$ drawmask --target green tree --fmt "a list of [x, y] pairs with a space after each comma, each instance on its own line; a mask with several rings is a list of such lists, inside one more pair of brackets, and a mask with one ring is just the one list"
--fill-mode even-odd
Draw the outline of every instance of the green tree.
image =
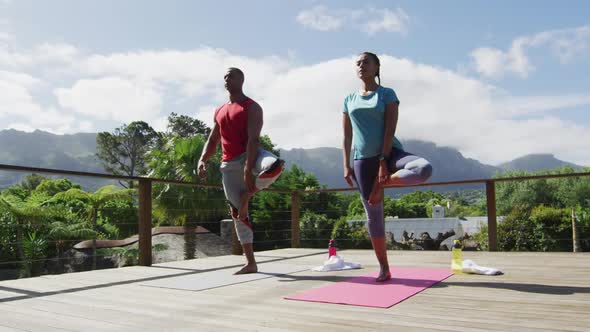
[[340, 248], [347, 249], [353, 248], [356, 249], [371, 249], [372, 245], [370, 240], [365, 222], [350, 222], [344, 217], [337, 220], [334, 226], [331, 237], [336, 241], [336, 246]]
[[99, 223], [106, 225], [115, 225], [118, 233], [118, 238], [126, 238], [138, 233], [138, 208], [134, 201], [126, 200], [113, 199], [106, 202], [103, 207], [99, 211]]
[[451, 202], [451, 207], [446, 213], [446, 217], [468, 217], [481, 216], [486, 215], [487, 212], [482, 211], [481, 206], [478, 205], [474, 206], [468, 206], [460, 204], [455, 202]]
[[435, 192], [431, 190], [425, 192], [418, 190], [417, 191], [404, 195], [399, 201], [406, 204], [426, 204], [432, 200], [444, 201], [447, 199], [441, 194]]
[[[59, 179], [55, 180], [36, 176], [28, 177], [21, 184], [9, 188], [2, 192], [2, 198], [19, 210], [6, 213], [6, 205], [4, 211], [0, 215], [0, 241], [3, 245], [2, 257], [9, 260], [22, 260], [23, 254], [27, 261], [28, 266], [23, 265], [23, 276], [36, 273], [42, 262], [41, 257], [49, 256], [49, 252], [54, 251], [57, 257], [75, 240], [92, 238], [94, 232], [88, 222], [81, 220], [78, 216], [80, 211], [84, 211], [86, 204], [78, 200], [62, 200], [52, 199], [55, 194], [72, 189], [77, 189], [81, 187], [67, 179]], [[31, 213], [33, 218], [27, 218]], [[58, 259], [58, 264], [63, 262]]]
[[[573, 179], [542, 179], [540, 180], [516, 181], [502, 181], [496, 183], [496, 192], [498, 215], [505, 215], [511, 212], [514, 206], [530, 211], [535, 207], [539, 205], [558, 207], [565, 207], [564, 201], [560, 199], [559, 190], [560, 186], [564, 186], [568, 187], [572, 182], [577, 182]], [[496, 178], [505, 178], [526, 176], [570, 173], [574, 170], [570, 168], [561, 168], [553, 170], [543, 171], [534, 173], [523, 171], [511, 171], [500, 175], [496, 175]], [[568, 191], [568, 188], [560, 192]]]
[[[347, 217], [352, 218], [364, 218], [365, 216], [365, 211], [360, 195], [357, 194], [353, 200], [349, 203], [347, 210]], [[391, 209], [389, 210], [385, 209], [384, 214], [387, 216], [392, 216], [391, 211], [393, 210]], [[390, 199], [386, 201], [391, 204], [392, 200]]]
[[7, 195], [17, 197], [21, 200], [24, 200], [29, 196], [30, 192], [26, 190], [19, 186], [13, 186], [8, 188], [3, 191], [3, 195]]
[[[291, 234], [285, 230], [290, 230], [291, 208], [291, 195], [287, 194], [265, 191], [256, 194], [252, 200], [250, 212], [256, 227], [255, 239], [266, 244], [255, 244], [257, 249], [270, 249], [288, 243]], [[328, 220], [341, 216], [347, 207], [340, 204], [338, 196], [332, 193], [313, 193], [303, 193], [299, 196], [301, 201], [300, 212], [302, 216], [308, 211], [317, 215], [324, 214]], [[308, 174], [294, 164], [290, 169], [285, 170], [271, 188], [291, 191], [295, 190], [320, 189], [319, 180], [312, 174]]]
[[[82, 215], [89, 221], [92, 223], [92, 229], [97, 233], [102, 230], [105, 233], [117, 232], [112, 226], [106, 223], [102, 224], [98, 224], [98, 218], [100, 210], [113, 200], [134, 202], [133, 194], [135, 194], [135, 190], [121, 190], [112, 184], [101, 188], [92, 194], [76, 188], [68, 190], [57, 194], [51, 199], [55, 201], [66, 200], [78, 200], [84, 202], [86, 205]], [[97, 235], [93, 236], [92, 255], [92, 265], [93, 269], [96, 269], [96, 241]]]
[[268, 135], [263, 135], [259, 137], [260, 145], [263, 149], [264, 149], [271, 152], [276, 155], [280, 157], [280, 150], [275, 147], [277, 146], [273, 143]]
[[498, 248], [502, 251], [538, 251], [539, 248], [537, 240], [535, 236], [535, 228], [533, 223], [529, 222], [530, 218], [530, 212], [525, 206], [515, 206], [511, 212], [507, 214], [502, 222], [498, 226], [497, 237], [498, 235]]
[[[577, 206], [586, 207], [590, 207], [590, 177], [567, 177], [569, 178], [555, 179], [550, 180], [555, 182], [555, 186], [558, 188], [555, 194], [558, 200], [562, 203], [564, 207], [568, 207], [573, 208]], [[574, 168], [565, 167], [554, 171], [558, 174], [566, 174], [575, 172]], [[586, 171], [590, 171], [589, 167]]]
[[[44, 220], [50, 216], [50, 212], [38, 206], [29, 204], [18, 197], [10, 195], [3, 195], [0, 198], [0, 214], [3, 218], [3, 226], [12, 226], [14, 230], [14, 243], [16, 256], [22, 267], [21, 276], [26, 277], [31, 276], [32, 265], [38, 260], [45, 248], [46, 242], [41, 236], [37, 237], [37, 230], [41, 228]], [[39, 244], [41, 248], [34, 248], [35, 244]]]
[[324, 214], [317, 214], [310, 211], [305, 211], [300, 219], [300, 235], [303, 247], [320, 248], [327, 247], [328, 241], [331, 237], [334, 225], [336, 220], [330, 219]]
[[[287, 230], [290, 230], [291, 208], [291, 195], [287, 194], [265, 191], [256, 194], [252, 199], [250, 205], [250, 216], [254, 222], [255, 228], [255, 246], [256, 250], [263, 250], [275, 248], [286, 245], [291, 235]], [[301, 190], [307, 188], [318, 188], [319, 184], [313, 176], [309, 177], [301, 169], [293, 165], [291, 169], [286, 169], [271, 187], [272, 189], [291, 190]], [[300, 211], [301, 215], [305, 214], [303, 201]], [[303, 197], [299, 197], [304, 201]]]
[[577, 219], [577, 223], [578, 237], [580, 239], [581, 249], [584, 251], [590, 251], [590, 207], [577, 206], [575, 210], [575, 215]]
[[[190, 186], [184, 186], [168, 184], [154, 184], [154, 191], [155, 202], [154, 215], [159, 224], [166, 224], [181, 225], [185, 227], [185, 258], [189, 259], [194, 258], [195, 237], [194, 232], [195, 228], [200, 225], [215, 233], [219, 233], [219, 220], [227, 215], [227, 207], [224, 194], [221, 190]], [[198, 134], [193, 136], [185, 138], [174, 136], [167, 137], [161, 147], [151, 151], [149, 159], [150, 177], [187, 182], [204, 183], [196, 174], [196, 166], [207, 139], [202, 135]], [[207, 184], [221, 184], [221, 175], [219, 168], [221, 156], [218, 154], [209, 161], [208, 168]]]
[[47, 256], [48, 241], [46, 237], [35, 231], [34, 231], [27, 234], [23, 239], [23, 251], [29, 262], [28, 263], [31, 267], [31, 275], [38, 275], [40, 271], [40, 267], [43, 265], [43, 261]]
[[[590, 179], [586, 177], [569, 177], [567, 178], [559, 178], [522, 181], [503, 181], [496, 184], [498, 215], [506, 215], [506, 219], [498, 226], [499, 243], [502, 242], [501, 250], [531, 250], [548, 251], [571, 250], [571, 209], [578, 211], [583, 211], [585, 207], [590, 207]], [[570, 174], [576, 171], [570, 167], [560, 168], [532, 173], [526, 172], [507, 172], [496, 177], [503, 177], [555, 174]]]
[[71, 182], [68, 178], [59, 179], [55, 180], [51, 179], [46, 179], [42, 180], [38, 186], [33, 190], [33, 193], [41, 194], [42, 193], [50, 197], [52, 197], [58, 193], [66, 191], [72, 189], [81, 189], [81, 185]]
[[20, 186], [20, 187], [29, 192], [35, 190], [43, 181], [48, 179], [49, 178], [36, 174], [32, 174], [27, 176], [21, 181]]
[[[396, 200], [388, 196], [384, 196], [384, 216], [387, 217], [410, 218], [427, 218], [427, 208], [428, 204], [427, 202], [415, 203], [415, 200], [410, 200], [411, 203], [408, 203], [408, 200]], [[365, 219], [365, 211], [359, 194], [355, 194], [353, 199], [348, 205], [347, 216], [350, 218]]]
[[529, 211], [526, 207], [520, 206], [516, 206], [505, 218], [503, 222], [498, 225], [498, 244], [500, 249], [504, 251], [567, 251], [571, 250], [571, 221], [568, 209], [557, 208], [540, 205]]
[[[48, 238], [55, 243], [56, 256], [58, 259], [68, 246], [70, 248], [73, 242], [86, 239], [93, 239], [97, 233], [92, 227], [91, 223], [86, 220], [81, 220], [75, 215], [66, 213], [66, 215], [60, 220], [53, 221], [49, 227]], [[62, 264], [61, 259], [57, 263]]]
[[561, 208], [547, 207], [542, 205], [533, 209], [531, 213], [530, 221], [534, 226], [534, 232], [537, 243], [538, 250], [545, 251], [572, 251], [572, 231], [570, 214], [570, 210]]
[[210, 133], [210, 129], [205, 123], [198, 119], [185, 115], [179, 115], [173, 112], [168, 116], [168, 123], [167, 128], [169, 134], [176, 136], [179, 138], [189, 138], [196, 135], [202, 135], [207, 137]]
[[[149, 150], [161, 144], [161, 135], [146, 123], [142, 121], [136, 121], [115, 129], [113, 133], [106, 132], [102, 132], [97, 135], [97, 156], [103, 163], [105, 170], [116, 175], [132, 176], [143, 175], [147, 173], [147, 164], [146, 157]], [[126, 184], [120, 183], [128, 188], [133, 188], [133, 182], [129, 180]]]

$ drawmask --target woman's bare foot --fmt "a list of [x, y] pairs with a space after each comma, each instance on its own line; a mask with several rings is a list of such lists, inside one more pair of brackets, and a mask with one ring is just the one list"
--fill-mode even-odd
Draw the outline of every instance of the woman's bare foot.
[[256, 273], [258, 272], [257, 266], [254, 262], [254, 264], [246, 264], [243, 268], [238, 271], [233, 274], [235, 275], [239, 275], [243, 274]]
[[391, 279], [391, 273], [389, 269], [389, 267], [382, 267], [379, 275], [376, 279], [377, 282], [384, 282]]

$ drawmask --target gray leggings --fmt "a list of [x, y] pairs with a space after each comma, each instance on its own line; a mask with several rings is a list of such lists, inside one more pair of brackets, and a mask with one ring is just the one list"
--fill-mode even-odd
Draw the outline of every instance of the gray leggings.
[[[240, 203], [241, 196], [246, 192], [246, 187], [244, 181], [244, 168], [246, 161], [246, 152], [230, 161], [225, 161], [221, 163], [220, 170], [222, 174], [222, 182], [225, 194], [230, 206], [230, 212], [234, 221], [237, 236], [241, 244], [248, 244], [253, 242], [253, 226], [252, 222], [248, 216], [243, 219], [238, 218], [238, 210]], [[273, 153], [259, 148], [253, 171], [255, 178], [255, 184], [257, 189], [261, 190], [266, 188], [276, 181], [283, 169], [282, 163]]]
[[230, 206], [230, 212], [234, 221], [237, 236], [241, 244], [248, 244], [253, 242], [253, 226], [249, 219], [240, 220], [238, 217], [238, 210], [240, 203], [240, 199], [243, 193], [246, 192], [246, 187], [244, 181], [244, 169], [246, 154], [244, 154], [237, 158], [231, 161], [223, 162], [221, 164], [220, 170], [222, 174], [222, 183], [226, 197]]
[[[368, 158], [354, 160], [354, 169], [355, 179], [361, 195], [361, 199], [366, 212], [368, 229], [370, 237], [381, 237], [385, 236], [385, 231], [383, 209], [383, 200], [379, 204], [371, 205], [368, 204], [368, 199], [372, 190], [375, 180], [378, 175], [379, 167], [379, 161], [377, 156]], [[396, 173], [399, 177], [399, 181], [404, 185], [410, 185], [424, 183], [432, 174], [432, 165], [425, 159], [399, 149], [393, 148], [389, 158], [388, 166], [390, 173]]]

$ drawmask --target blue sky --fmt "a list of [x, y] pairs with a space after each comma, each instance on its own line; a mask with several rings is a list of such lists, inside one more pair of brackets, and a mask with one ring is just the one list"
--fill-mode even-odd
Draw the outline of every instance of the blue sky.
[[529, 153], [551, 153], [566, 160], [590, 166], [590, 129], [590, 2], [569, 0], [566, 5], [553, 1], [397, 1], [201, 1], [56, 1], [0, 0], [0, 88], [6, 91], [0, 99], [0, 128], [41, 129], [59, 133], [111, 130], [125, 122], [142, 119], [162, 130], [170, 110], [210, 121], [213, 109], [226, 98], [220, 81], [226, 66], [239, 65], [247, 72], [246, 92], [257, 99], [265, 110], [265, 130], [282, 148], [340, 146], [339, 112], [343, 97], [359, 86], [353, 71], [353, 56], [366, 49], [381, 55], [383, 83], [395, 89], [402, 101], [398, 134], [402, 139], [416, 138], [458, 148], [465, 155], [494, 164]]

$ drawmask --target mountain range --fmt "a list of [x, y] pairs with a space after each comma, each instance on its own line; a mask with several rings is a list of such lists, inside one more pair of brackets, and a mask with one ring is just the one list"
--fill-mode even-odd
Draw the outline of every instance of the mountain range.
[[[96, 157], [96, 133], [82, 133], [66, 135], [58, 135], [38, 130], [31, 132], [24, 132], [12, 129], [0, 131], [0, 164], [4, 164], [102, 173], [106, 173], [100, 161]], [[556, 159], [552, 154], [531, 154], [494, 166], [484, 164], [474, 159], [464, 157], [458, 150], [450, 147], [442, 147], [430, 142], [408, 140], [402, 142], [405, 149], [430, 161], [434, 169], [431, 182], [487, 178], [499, 172], [507, 170], [520, 170], [535, 171], [563, 166], [569, 166], [579, 169], [584, 167]], [[313, 173], [327, 188], [347, 187], [342, 175], [342, 153], [340, 148], [323, 148], [280, 150], [281, 158], [285, 160], [288, 168], [295, 164], [307, 172]], [[17, 172], [1, 171], [0, 176], [0, 188], [5, 188], [18, 182], [26, 175]], [[86, 189], [95, 189], [112, 181], [87, 178], [72, 178]], [[462, 186], [455, 189], [469, 188], [474, 186]], [[431, 188], [439, 190], [442, 188]]]
[[[433, 167], [433, 174], [429, 182], [439, 182], [459, 180], [478, 179], [488, 178], [498, 173], [511, 170], [522, 170], [532, 172], [547, 169], [552, 169], [563, 166], [570, 166], [576, 169], [581, 169], [585, 167], [559, 160], [550, 154], [530, 154], [496, 166], [484, 164], [474, 159], [464, 157], [458, 150], [450, 147], [442, 147], [429, 142], [414, 140], [401, 141], [405, 150], [427, 159]], [[305, 171], [315, 174], [318, 179], [329, 188], [340, 187], [346, 187], [347, 185], [343, 178], [342, 159], [342, 150], [338, 148], [316, 148], [312, 149], [302, 149], [280, 150], [282, 158], [286, 160], [287, 167], [296, 164]], [[478, 185], [455, 186], [457, 189], [476, 188]], [[454, 190], [449, 186], [444, 186], [444, 190]], [[434, 187], [429, 189], [441, 191]]]

